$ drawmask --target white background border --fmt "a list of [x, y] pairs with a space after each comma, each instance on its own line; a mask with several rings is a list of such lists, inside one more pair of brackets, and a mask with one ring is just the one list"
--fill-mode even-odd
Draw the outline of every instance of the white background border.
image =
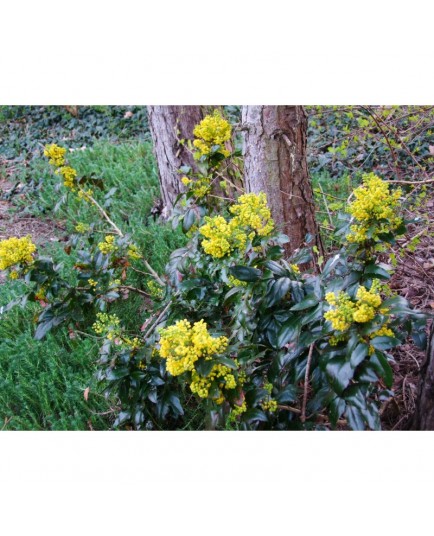
[[[77, 0], [73, 2], [13, 0], [0, 6], [0, 104], [433, 104], [433, 17], [427, 2], [334, 1], [264, 2], [187, 0], [150, 2]], [[420, 533], [431, 526], [434, 433], [67, 433], [6, 433], [0, 434], [0, 487], [3, 534], [129, 534], [134, 528], [144, 533], [232, 534], [317, 533], [355, 535], [385, 531], [389, 534]]]

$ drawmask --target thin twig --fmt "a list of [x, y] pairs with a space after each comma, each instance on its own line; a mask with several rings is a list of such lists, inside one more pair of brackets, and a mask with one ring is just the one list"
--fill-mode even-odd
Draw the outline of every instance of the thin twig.
[[139, 294], [143, 295], [147, 297], [151, 297], [152, 296], [148, 293], [138, 288], [127, 285], [121, 285], [116, 288], [122, 289], [126, 289]]
[[166, 312], [170, 306], [171, 304], [171, 302], [169, 301], [164, 308], [160, 313], [153, 324], [151, 326], [143, 337], [144, 340], [146, 340], [150, 334], [155, 328], [155, 327], [159, 322]]
[[314, 343], [313, 342], [310, 346], [307, 361], [305, 375], [304, 388], [302, 405], [301, 416], [301, 422], [305, 423], [306, 417], [306, 408], [308, 392], [309, 379], [310, 367], [313, 353]]
[[97, 207], [101, 214], [113, 228], [117, 234], [121, 237], [125, 236], [124, 235], [117, 225], [112, 221], [106, 212], [101, 206], [92, 196], [87, 194], [84, 190], [80, 190], [85, 193], [86, 197]]

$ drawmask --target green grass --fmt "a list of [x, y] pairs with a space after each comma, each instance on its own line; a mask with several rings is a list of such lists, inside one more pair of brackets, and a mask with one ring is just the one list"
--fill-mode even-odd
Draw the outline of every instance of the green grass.
[[[33, 318], [39, 306], [31, 305], [25, 309], [15, 308], [0, 317], [0, 428], [11, 430], [71, 430], [110, 429], [114, 414], [98, 415], [109, 411], [117, 401], [107, 401], [102, 394], [103, 385], [97, 385], [95, 375], [99, 345], [93, 338], [78, 336], [72, 340], [66, 328], [59, 328], [42, 341], [33, 340], [34, 324]], [[109, 209], [111, 217], [124, 232], [130, 233], [150, 263], [157, 271], [162, 272], [171, 252], [184, 242], [183, 235], [151, 217], [150, 210], [159, 195], [157, 171], [150, 144], [136, 142], [114, 145], [107, 142], [101, 142], [84, 151], [77, 151], [67, 156], [80, 175], [93, 175], [104, 180], [103, 191], [95, 191], [99, 201], [104, 202], [104, 194], [113, 188], [117, 189], [112, 198]], [[72, 195], [54, 215], [53, 208], [64, 191], [56, 189], [59, 179], [53, 175], [44, 159], [34, 159], [22, 179], [27, 179], [31, 187], [24, 200], [17, 201], [18, 210], [23, 210], [38, 216], [42, 214], [61, 220], [68, 234], [78, 222], [90, 223], [96, 219], [95, 209], [85, 203], [76, 201]], [[127, 326], [138, 326], [143, 299], [137, 295], [130, 295], [129, 299], [116, 304], [116, 312]], [[58, 262], [63, 262], [66, 277], [74, 278], [72, 267], [74, 259], [65, 253], [62, 242], [54, 242], [40, 248], [45, 255], [51, 255]], [[0, 306], [9, 302], [14, 296], [18, 296], [21, 283], [8, 281], [0, 287]], [[84, 398], [85, 387], [90, 387], [88, 402]]]
[[[6, 314], [0, 316], [0, 429], [13, 430], [101, 430], [109, 428], [113, 414], [98, 415], [110, 411], [110, 405], [103, 395], [94, 375], [96, 359], [98, 355], [98, 345], [91, 339], [70, 339], [67, 332], [63, 330], [48, 335], [45, 341], [34, 341], [33, 336], [34, 325], [33, 320], [37, 306], [28, 306], [25, 310], [17, 307]], [[0, 302], [4, 303], [19, 295], [20, 283], [10, 283], [0, 286]], [[90, 388], [87, 402], [84, 397], [84, 390]]]
[[347, 200], [353, 191], [360, 183], [360, 179], [355, 179], [348, 175], [343, 175], [339, 177], [331, 177], [327, 172], [312, 174], [312, 184], [316, 206], [317, 207], [316, 218], [320, 228], [322, 239], [326, 249], [333, 248], [334, 244], [333, 236], [334, 228], [339, 225], [338, 212], [344, 212], [347, 205]]

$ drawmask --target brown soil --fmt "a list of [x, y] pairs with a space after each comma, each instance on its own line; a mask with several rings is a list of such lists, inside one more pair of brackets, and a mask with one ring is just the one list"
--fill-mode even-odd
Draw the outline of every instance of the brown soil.
[[[408, 300], [412, 307], [427, 313], [434, 313], [434, 223], [430, 216], [434, 206], [434, 199], [432, 191], [424, 206], [417, 210], [418, 216], [422, 216], [423, 223], [410, 225], [408, 234], [394, 248], [398, 263], [390, 285], [394, 291]], [[420, 370], [425, 358], [425, 351], [417, 348], [410, 339], [406, 344], [393, 350], [392, 354], [396, 362], [393, 366], [394, 370], [394, 381], [393, 390], [396, 396], [384, 405], [382, 411], [382, 428], [388, 430], [406, 430], [414, 410], [417, 397]], [[420, 240], [414, 250], [408, 249], [412, 239]], [[429, 320], [427, 327], [427, 332], [433, 321]], [[415, 215], [407, 214], [408, 218]]]
[[[63, 228], [58, 224], [48, 219], [39, 218], [18, 212], [13, 206], [14, 195], [10, 195], [14, 188], [14, 184], [7, 178], [0, 177], [0, 241], [14, 236], [19, 237], [30, 235], [33, 241], [36, 245], [43, 245], [47, 243], [59, 240], [59, 231]], [[10, 169], [6, 168], [6, 176], [10, 177], [11, 173]], [[0, 283], [4, 282], [4, 274], [0, 273]]]

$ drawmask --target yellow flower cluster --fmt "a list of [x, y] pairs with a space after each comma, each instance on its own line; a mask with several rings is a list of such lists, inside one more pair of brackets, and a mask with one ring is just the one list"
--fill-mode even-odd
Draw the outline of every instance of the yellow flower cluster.
[[91, 278], [89, 279], [88, 280], [88, 284], [92, 287], [97, 287], [98, 283], [99, 282]]
[[206, 253], [216, 258], [221, 258], [232, 252], [235, 248], [241, 250], [245, 248], [248, 240], [252, 241], [255, 236], [267, 236], [272, 232], [274, 225], [269, 208], [268, 207], [265, 193], [256, 194], [251, 193], [240, 196], [237, 203], [228, 209], [235, 216], [227, 222], [223, 216], [205, 217], [206, 224], [199, 228], [199, 232], [206, 238], [202, 242], [202, 247]]
[[170, 326], [161, 330], [160, 347], [160, 356], [166, 360], [166, 367], [169, 373], [176, 376], [188, 371], [192, 371], [194, 367], [194, 363], [200, 358], [211, 359], [213, 355], [221, 353], [226, 349], [228, 341], [226, 337], [213, 338], [208, 332], [206, 323], [202, 320], [191, 325], [187, 320], [181, 320]]
[[193, 368], [192, 375], [192, 381], [190, 385], [191, 391], [196, 394], [201, 398], [207, 398], [213, 382], [217, 383], [219, 387], [218, 396], [213, 397], [217, 403], [221, 403], [225, 400], [222, 389], [235, 389], [237, 385], [235, 377], [232, 370], [227, 366], [220, 364], [215, 364], [207, 377], [201, 377]]
[[49, 144], [44, 149], [44, 156], [49, 158], [49, 163], [54, 166], [58, 167], [62, 166], [65, 162], [64, 156], [66, 152], [66, 149], [59, 146], [55, 144]]
[[390, 192], [389, 185], [380, 178], [374, 174], [370, 173], [363, 176], [363, 184], [354, 191], [355, 200], [349, 206], [347, 210], [359, 223], [350, 226], [351, 231], [347, 236], [347, 240], [352, 243], [361, 243], [367, 240], [367, 232], [373, 225], [377, 226], [372, 235], [373, 240], [377, 238], [379, 234], [395, 230], [401, 225], [402, 219], [397, 215], [400, 199], [402, 193], [400, 189]]
[[93, 190], [91, 189], [84, 190], [80, 189], [78, 193], [78, 197], [83, 200], [87, 202], [89, 202], [91, 197], [93, 194]]
[[207, 177], [202, 177], [194, 181], [185, 176], [181, 178], [181, 181], [195, 197], [199, 199], [205, 197], [211, 190], [211, 180]]
[[231, 415], [232, 417], [236, 417], [247, 411], [247, 406], [245, 401], [240, 405], [235, 405], [231, 410]]
[[235, 278], [234, 276], [230, 275], [228, 277], [228, 286], [231, 287], [246, 287], [248, 283], [245, 281], [241, 281]]
[[277, 409], [277, 401], [273, 399], [269, 398], [269, 399], [262, 402], [261, 405], [261, 406], [264, 411], [275, 412]]
[[[378, 285], [373, 285], [369, 291], [361, 285], [357, 291], [355, 301], [353, 301], [347, 293], [341, 291], [337, 296], [332, 292], [326, 294], [326, 301], [334, 307], [324, 314], [324, 318], [331, 322], [333, 329], [340, 331], [344, 331], [348, 330], [353, 322], [362, 323], [368, 322], [374, 318], [382, 302], [380, 295], [378, 293]], [[340, 342], [337, 338], [333, 343]], [[383, 309], [378, 312], [388, 312]]]
[[16, 264], [29, 264], [33, 262], [32, 254], [36, 251], [36, 246], [32, 242], [30, 236], [20, 238], [14, 237], [1, 241], [0, 242], [0, 270], [4, 270]]
[[152, 298], [159, 300], [163, 298], [165, 293], [164, 288], [159, 285], [156, 281], [152, 280], [151, 280], [147, 282], [147, 287]]
[[97, 321], [92, 325], [93, 329], [96, 333], [100, 335], [104, 335], [110, 340], [112, 340], [119, 335], [120, 331], [120, 319], [115, 315], [110, 315], [106, 313], [97, 313]]
[[137, 246], [135, 244], [131, 244], [128, 246], [127, 255], [132, 259], [138, 259], [142, 258], [142, 256], [139, 251]]
[[222, 117], [220, 113], [216, 110], [212, 115], [207, 115], [194, 129], [193, 133], [196, 139], [193, 141], [193, 145], [198, 151], [198, 157], [210, 154], [212, 147], [217, 145], [221, 147], [217, 151], [227, 157], [230, 155], [230, 151], [225, 148], [225, 142], [229, 141], [231, 137], [231, 126], [229, 122]]
[[77, 176], [77, 171], [73, 168], [69, 166], [62, 166], [55, 172], [63, 177], [64, 181], [64, 186], [71, 189], [73, 191], [75, 191], [74, 185], [74, 181]]
[[237, 203], [229, 208], [230, 212], [236, 216], [231, 220], [236, 222], [237, 226], [242, 226], [250, 228], [254, 230], [258, 236], [268, 236], [273, 230], [274, 226], [274, 222], [271, 217], [271, 213], [267, 203], [266, 195], [263, 191], [258, 194], [251, 193], [242, 195], [238, 198]]
[[108, 235], [103, 242], [98, 243], [98, 247], [100, 251], [104, 254], [109, 254], [117, 250], [118, 248], [115, 243], [115, 236], [113, 235]]
[[82, 223], [79, 222], [75, 227], [76, 232], [80, 233], [84, 233], [90, 230], [90, 226], [88, 224]]

